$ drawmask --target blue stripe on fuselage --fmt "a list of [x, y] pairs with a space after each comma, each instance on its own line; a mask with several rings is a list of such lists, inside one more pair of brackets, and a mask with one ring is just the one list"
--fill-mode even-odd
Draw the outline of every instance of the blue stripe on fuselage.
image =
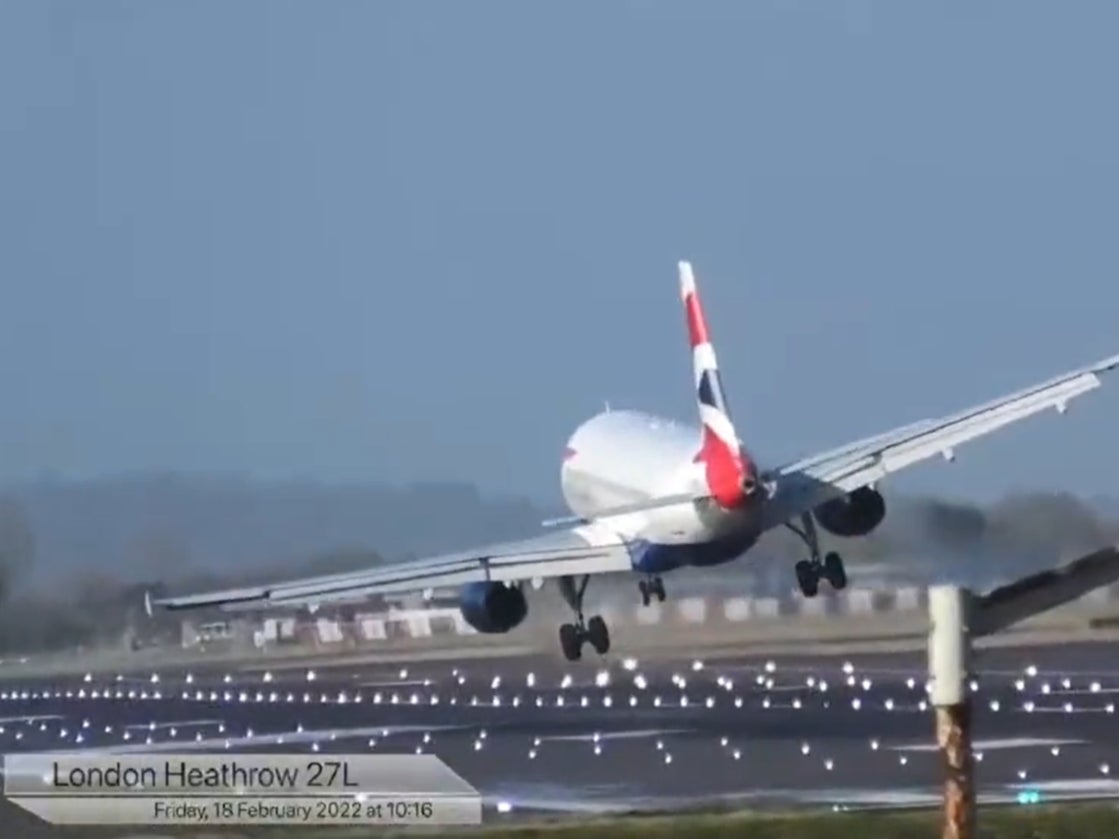
[[732, 561], [747, 551], [756, 542], [756, 537], [751, 536], [732, 540], [723, 540], [691, 544], [662, 544], [640, 541], [630, 543], [628, 547], [633, 568], [637, 572], [652, 574], [661, 574], [683, 567], [702, 567], [718, 565]]

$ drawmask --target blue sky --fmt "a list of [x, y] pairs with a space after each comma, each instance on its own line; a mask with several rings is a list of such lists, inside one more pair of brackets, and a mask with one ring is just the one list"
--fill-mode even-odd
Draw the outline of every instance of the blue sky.
[[[975, 402], [1119, 350], [1119, 109], [1115, 109], [1116, 3], [686, 2], [58, 2], [7, 0], [0, 9], [0, 453], [0, 481], [51, 473], [74, 478], [150, 468], [395, 482], [450, 478], [551, 499], [567, 433], [606, 401], [692, 419], [689, 361], [676, 287], [675, 260], [694, 260], [739, 430], [765, 461], [777, 461]], [[1119, 495], [1119, 377], [1062, 418], [1045, 417], [970, 446], [952, 466], [929, 466], [899, 478], [895, 486], [982, 499], [1027, 486]]]

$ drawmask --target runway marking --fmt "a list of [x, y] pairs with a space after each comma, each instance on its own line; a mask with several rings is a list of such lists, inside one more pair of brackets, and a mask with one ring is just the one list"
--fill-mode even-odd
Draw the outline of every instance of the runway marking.
[[[1075, 739], [1047, 738], [1024, 738], [1010, 738], [979, 740], [973, 741], [973, 749], [986, 751], [1022, 748], [1033, 748], [1047, 746], [1076, 745], [1084, 745], [1090, 741]], [[916, 752], [934, 752], [939, 750], [939, 746], [934, 743], [920, 743], [888, 746], [891, 751]]]
[[1098, 794], [1119, 795], [1119, 781], [1099, 778], [1084, 778], [1080, 779], [1069, 779], [1016, 783], [1006, 785], [1012, 789], [1027, 789], [1052, 792], [1059, 794], [1063, 793], [1076, 794]]
[[203, 719], [199, 720], [175, 721], [168, 722], [150, 723], [135, 723], [124, 726], [125, 729], [136, 730], [155, 730], [186, 727], [212, 725], [220, 725], [225, 723], [225, 719]]
[[255, 733], [251, 736], [205, 738], [201, 740], [172, 740], [157, 742], [107, 746], [79, 749], [69, 748], [38, 750], [38, 753], [89, 753], [93, 754], [140, 753], [175, 751], [196, 751], [216, 748], [231, 749], [242, 746], [256, 746], [277, 745], [280, 739], [285, 744], [346, 740], [361, 737], [381, 737], [407, 733], [473, 729], [475, 725], [403, 725], [399, 726], [384, 725], [356, 728], [329, 728], [298, 731]]
[[0, 717], [0, 724], [14, 722], [33, 722], [43, 720], [58, 720], [65, 719], [63, 715], [52, 714], [50, 715], [25, 715], [5, 717]]
[[594, 734], [562, 735], [551, 735], [537, 737], [541, 742], [550, 741], [585, 741], [589, 742], [616, 739], [636, 739], [677, 734], [695, 733], [696, 729], [646, 729], [644, 730], [609, 732]]

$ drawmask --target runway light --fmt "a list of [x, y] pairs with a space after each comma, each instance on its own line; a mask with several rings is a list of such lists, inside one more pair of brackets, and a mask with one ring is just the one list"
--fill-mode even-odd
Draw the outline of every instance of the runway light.
[[1025, 691], [1025, 681], [1021, 679], [1017, 679], [1015, 682], [1015, 688], [1020, 692]]
[[854, 670], [853, 664], [849, 661], [845, 661], [842, 667], [843, 672], [848, 675], [852, 674]]
[[811, 749], [809, 744], [806, 742], [801, 744], [801, 752], [803, 755], [807, 755], [810, 753]]
[[628, 671], [635, 670], [638, 664], [637, 658], [628, 657], [623, 660], [623, 668]]
[[1090, 693], [1097, 693], [1101, 691], [1101, 686], [1099, 682], [1093, 681], [1090, 686]]
[[854, 710], [860, 710], [861, 706], [861, 700], [857, 697], [852, 700], [851, 705]]
[[1035, 709], [1035, 705], [1033, 701], [1027, 700], [1023, 705], [1024, 710], [1028, 713], [1032, 713]]
[[528, 756], [530, 760], [534, 760], [536, 758], [537, 754], [536, 750], [534, 749], [533, 749], [529, 751]]
[[1045, 695], [1049, 695], [1051, 692], [1051, 688], [1048, 682], [1044, 682], [1041, 687], [1041, 692]]
[[597, 687], [604, 688], [610, 684], [610, 675], [608, 670], [601, 670], [596, 673], [595, 680], [595, 684]]
[[825, 760], [825, 769], [830, 772], [834, 768], [834, 764], [833, 760], [829, 758]]
[[406, 680], [408, 677], [408, 672], [409, 672], [407, 668], [402, 668], [399, 673], [399, 680]]
[[981, 751], [977, 751], [974, 756], [976, 761], [978, 762], [982, 762], [984, 753]]
[[908, 756], [904, 755], [903, 755], [899, 757], [899, 762], [901, 766], [907, 765], [908, 761]]
[[1026, 667], [1025, 671], [1028, 677], [1033, 678], [1037, 676], [1038, 671], [1036, 666], [1031, 664]]
[[799, 710], [802, 708], [802, 703], [799, 697], [795, 698], [794, 699], [792, 704], [794, 709]]
[[887, 711], [893, 711], [895, 706], [894, 700], [891, 698], [887, 698], [884, 703], [884, 706]]
[[733, 759], [736, 760], [740, 760], [741, 756], [741, 754], [740, 750], [736, 749], [733, 752]]
[[307, 670], [306, 677], [306, 681], [310, 682], [315, 680], [317, 678], [314, 670]]
[[670, 753], [666, 753], [664, 757], [664, 760], [665, 764], [671, 764], [672, 760], [672, 756]]
[[771, 660], [766, 662], [765, 667], [766, 672], [771, 673], [775, 672], [776, 668], [775, 662]]
[[996, 712], [1000, 710], [1000, 704], [998, 700], [992, 699], [989, 704], [990, 710]]
[[734, 703], [736, 708], [741, 708], [743, 705], [743, 698], [740, 696], [736, 696]]
[[1063, 679], [1062, 684], [1065, 690], [1071, 689], [1071, 680], [1067, 677]]
[[1110, 768], [1109, 764], [1105, 762], [1100, 764], [1099, 769], [1102, 774], [1106, 775], [1110, 773]]
[[532, 689], [535, 685], [535, 675], [532, 671], [526, 674], [526, 686]]
[[1055, 757], [1059, 756], [1060, 752], [1060, 747], [1055, 745], [1050, 749], [1052, 755]]
[[1042, 798], [1039, 790], [1023, 790], [1018, 792], [1017, 797], [1018, 804], [1023, 805], [1027, 805], [1038, 804]]
[[879, 748], [879, 741], [876, 739], [872, 739], [870, 742], [870, 747], [873, 751], [877, 751]]
[[498, 812], [504, 814], [508, 813], [512, 811], [512, 805], [507, 801], [500, 801], [497, 805]]
[[916, 685], [916, 680], [912, 677], [908, 678], [906, 683], [908, 688], [911, 690], [915, 689]]
[[695, 660], [692, 665], [692, 670], [695, 672], [700, 672], [704, 667], [704, 663], [700, 660]]
[[493, 677], [491, 681], [491, 690], [497, 690], [501, 683], [501, 679], [500, 675], [498, 675]]

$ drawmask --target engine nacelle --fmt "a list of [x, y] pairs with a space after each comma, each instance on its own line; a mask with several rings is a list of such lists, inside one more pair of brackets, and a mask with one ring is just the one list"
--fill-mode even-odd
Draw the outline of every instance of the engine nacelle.
[[841, 537], [854, 537], [865, 536], [875, 529], [883, 520], [886, 514], [885, 501], [881, 493], [869, 487], [861, 487], [845, 496], [827, 501], [814, 510], [814, 516], [821, 527], [833, 535]]
[[520, 587], [508, 587], [502, 583], [486, 582], [470, 583], [462, 589], [460, 596], [460, 610], [465, 620], [478, 632], [490, 634], [505, 633], [519, 625], [526, 618], [528, 609], [526, 599]]

